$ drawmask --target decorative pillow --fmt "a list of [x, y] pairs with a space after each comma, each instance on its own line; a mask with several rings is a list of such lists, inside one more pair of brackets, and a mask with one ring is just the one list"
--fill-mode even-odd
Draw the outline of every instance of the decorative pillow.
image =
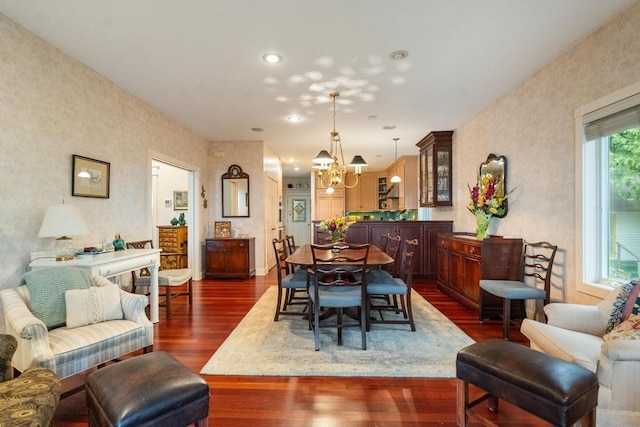
[[632, 315], [626, 320], [619, 324], [609, 333], [603, 336], [603, 341], [609, 341], [622, 339], [627, 340], [640, 340], [640, 315], [635, 314]]
[[94, 284], [89, 271], [71, 267], [55, 267], [53, 268], [34, 270], [26, 273], [23, 277], [21, 283], [26, 285], [29, 291], [30, 297], [30, 309], [32, 313], [46, 325], [49, 330], [53, 329], [57, 327], [64, 326], [66, 319], [65, 296], [66, 291], [72, 289], [86, 289]]
[[73, 328], [98, 323], [109, 320], [123, 319], [123, 312], [121, 306], [119, 287], [115, 284], [112, 285], [91, 287], [87, 289], [77, 290], [69, 290], [65, 292], [66, 306], [66, 324], [68, 328]]
[[[611, 332], [618, 324], [624, 320], [623, 313], [630, 298], [631, 297], [633, 301], [632, 304], [635, 303], [637, 297], [638, 291], [634, 292], [634, 288], [640, 285], [640, 281], [632, 281], [621, 286], [623, 287], [613, 304], [613, 309], [605, 332]], [[635, 297], [631, 296], [635, 293]]]

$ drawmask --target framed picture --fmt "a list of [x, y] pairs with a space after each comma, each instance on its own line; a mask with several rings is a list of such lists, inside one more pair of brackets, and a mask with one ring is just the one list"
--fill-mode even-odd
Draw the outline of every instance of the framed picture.
[[231, 222], [229, 221], [216, 221], [215, 224], [214, 237], [219, 238], [231, 237]]
[[105, 162], [77, 155], [73, 155], [72, 160], [72, 196], [103, 198], [109, 198], [110, 180], [110, 163]]
[[173, 192], [174, 204], [174, 210], [187, 210], [188, 208], [188, 191], [184, 190], [186, 191], [175, 191]]

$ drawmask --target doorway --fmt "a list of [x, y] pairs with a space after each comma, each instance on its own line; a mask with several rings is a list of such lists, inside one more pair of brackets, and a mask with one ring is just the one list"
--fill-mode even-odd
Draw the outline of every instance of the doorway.
[[179, 219], [182, 213], [187, 226], [187, 243], [188, 265], [193, 271], [193, 280], [202, 280], [202, 264], [201, 257], [202, 251], [199, 244], [200, 238], [199, 226], [200, 216], [199, 201], [195, 189], [199, 188], [199, 168], [162, 154], [153, 152], [150, 157], [151, 185], [152, 238], [155, 247], [160, 247], [158, 240], [158, 226], [170, 225], [173, 218]]
[[311, 218], [310, 189], [287, 189], [285, 201], [286, 225], [286, 233], [294, 236], [295, 241], [297, 246], [308, 244], [311, 242]]

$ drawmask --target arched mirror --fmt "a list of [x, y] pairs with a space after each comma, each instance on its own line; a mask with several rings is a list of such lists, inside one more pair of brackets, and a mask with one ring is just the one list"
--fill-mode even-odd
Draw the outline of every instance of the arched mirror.
[[250, 212], [249, 179], [249, 175], [243, 172], [241, 167], [237, 165], [231, 165], [226, 173], [222, 175], [222, 217], [250, 217]]
[[[505, 156], [497, 156], [494, 154], [489, 154], [485, 162], [481, 163], [479, 172], [480, 176], [489, 175], [496, 180], [496, 195], [501, 196], [508, 194], [507, 185], [507, 162]], [[494, 215], [501, 218], [506, 216], [508, 212], [508, 200], [504, 200], [504, 213], [500, 215]]]

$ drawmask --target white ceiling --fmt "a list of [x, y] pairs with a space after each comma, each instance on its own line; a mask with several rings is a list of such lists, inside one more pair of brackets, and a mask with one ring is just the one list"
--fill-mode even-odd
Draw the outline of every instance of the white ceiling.
[[[317, 151], [328, 148], [332, 119], [328, 93], [339, 91], [336, 127], [342, 137], [347, 163], [355, 153], [363, 155], [372, 170], [382, 170], [394, 160], [394, 137], [399, 137], [398, 154], [417, 154], [415, 143], [430, 131], [454, 129], [488, 106], [638, 1], [633, 0], [214, 0], [173, 1], [169, 0], [55, 0], [0, 0], [0, 12], [208, 140], [263, 140], [285, 161], [284, 176], [295, 176], [290, 159], [306, 174]], [[275, 65], [262, 62], [262, 54], [273, 51], [281, 54], [285, 61]], [[390, 52], [403, 49], [410, 55], [400, 62], [389, 59]], [[304, 119], [295, 125], [285, 119], [293, 113]]]

